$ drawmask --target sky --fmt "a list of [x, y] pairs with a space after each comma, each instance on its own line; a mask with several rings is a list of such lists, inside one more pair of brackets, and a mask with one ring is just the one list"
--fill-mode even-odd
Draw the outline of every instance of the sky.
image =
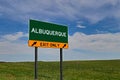
[[[69, 47], [68, 49], [63, 49], [63, 60], [105, 60], [116, 59], [120, 59], [120, 0], [0, 0], [0, 61], [14, 62], [21, 61], [34, 61], [34, 48], [32, 47], [28, 47], [28, 40], [29, 32], [28, 34], [29, 24], [29, 20], [32, 19], [40, 21], [50, 22], [63, 25], [67, 25], [69, 29], [68, 37]], [[59, 49], [47, 48], [39, 48], [38, 51], [38, 60], [41, 61], [59, 61]]]

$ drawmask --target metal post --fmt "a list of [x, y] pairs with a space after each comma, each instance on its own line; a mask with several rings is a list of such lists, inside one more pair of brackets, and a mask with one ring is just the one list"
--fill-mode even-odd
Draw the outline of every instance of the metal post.
[[62, 69], [62, 60], [63, 62], [62, 55], [62, 48], [60, 48], [60, 80], [63, 80], [63, 76]]
[[38, 76], [37, 72], [38, 70], [37, 57], [37, 51], [38, 53], [37, 49], [39, 48], [35, 47], [35, 80], [38, 80]]

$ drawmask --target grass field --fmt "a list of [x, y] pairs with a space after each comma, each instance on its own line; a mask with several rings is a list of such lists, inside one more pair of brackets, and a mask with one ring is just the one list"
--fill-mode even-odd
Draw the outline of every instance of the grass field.
[[[104, 61], [100, 60], [102, 61], [69, 61], [63, 62], [63, 74], [64, 80], [120, 80], [120, 60], [108, 60]], [[32, 62], [0, 62], [0, 80], [34, 80], [34, 63]], [[38, 80], [59, 80], [59, 62], [39, 62], [38, 65], [39, 70], [38, 73]]]

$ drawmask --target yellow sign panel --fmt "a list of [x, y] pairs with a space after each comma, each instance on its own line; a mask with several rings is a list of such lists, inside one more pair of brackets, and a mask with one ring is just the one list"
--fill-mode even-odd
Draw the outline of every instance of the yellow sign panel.
[[53, 42], [39, 41], [33, 40], [29, 40], [28, 43], [28, 45], [32, 47], [36, 47], [49, 48], [68, 48], [68, 44], [66, 43]]

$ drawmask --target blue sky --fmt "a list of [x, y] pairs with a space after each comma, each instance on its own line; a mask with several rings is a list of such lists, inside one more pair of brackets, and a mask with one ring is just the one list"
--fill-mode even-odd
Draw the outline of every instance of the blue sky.
[[[33, 0], [11, 0], [13, 1], [7, 0], [0, 0], [0, 52], [0, 61], [34, 61], [34, 48], [30, 47], [29, 48], [27, 43], [28, 39], [28, 34], [29, 20], [32, 19], [60, 24], [67, 25], [69, 29], [69, 49], [64, 49], [64, 60], [92, 60], [113, 59], [120, 59], [120, 7], [120, 1], [118, 0], [103, 0], [105, 1], [99, 0]], [[49, 49], [39, 48], [39, 60], [46, 61], [54, 61], [59, 60], [59, 49]]]

